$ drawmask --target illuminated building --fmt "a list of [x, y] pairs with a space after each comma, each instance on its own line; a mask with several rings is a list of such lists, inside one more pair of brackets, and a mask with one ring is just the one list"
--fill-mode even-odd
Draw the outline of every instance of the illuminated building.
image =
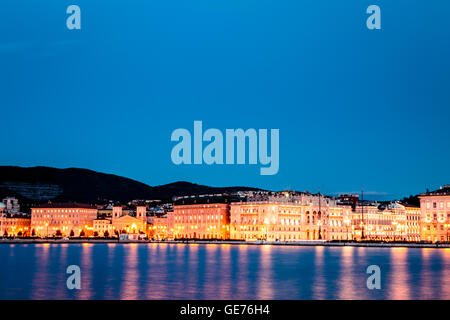
[[31, 223], [32, 235], [41, 236], [54, 236], [58, 235], [63, 236], [76, 236], [83, 235], [88, 236], [93, 234], [93, 222], [97, 217], [97, 209], [89, 205], [73, 203], [60, 204], [56, 203], [49, 203], [31, 209]]
[[192, 204], [174, 205], [174, 212], [168, 212], [168, 222], [169, 236], [175, 239], [187, 238], [194, 239], [229, 239], [230, 229], [230, 205], [225, 203], [205, 203], [201, 204]]
[[230, 235], [232, 240], [242, 240], [251, 241], [260, 240], [277, 241], [300, 240], [302, 237], [301, 232], [307, 232], [301, 228], [304, 224], [303, 217], [300, 206], [294, 204], [284, 203], [280, 203], [272, 201], [260, 201], [258, 202], [248, 202], [232, 203], [231, 210], [231, 231]]
[[419, 208], [410, 206], [406, 206], [395, 202], [384, 207], [375, 205], [357, 206], [352, 215], [353, 238], [358, 241], [363, 240], [390, 241], [420, 241], [420, 229]]
[[424, 193], [419, 195], [420, 202], [421, 218], [422, 225], [421, 228], [421, 239], [426, 241], [435, 242], [439, 241], [441, 242], [450, 241], [449, 235], [450, 221], [450, 185], [446, 185], [444, 188], [431, 192]]
[[122, 206], [114, 206], [111, 220], [112, 228], [115, 234], [125, 233], [130, 234], [145, 234], [147, 230], [146, 206], [140, 206], [136, 207], [136, 217], [134, 217], [129, 214], [122, 215]]
[[[155, 216], [149, 217], [149, 222], [148, 231], [147, 233], [149, 237], [156, 240], [160, 240], [168, 238], [169, 228], [168, 218], [167, 215], [166, 216], [160, 217]], [[173, 232], [173, 228], [171, 231]]]
[[29, 218], [13, 216], [14, 217], [6, 217], [0, 218], [2, 220], [0, 223], [0, 235], [3, 236], [7, 235], [8, 236], [30, 236], [30, 231], [31, 219]]
[[112, 236], [115, 234], [113, 228], [111, 221], [111, 218], [98, 218], [100, 219], [95, 219], [93, 222], [93, 227], [94, 235], [101, 236]]
[[417, 242], [421, 240], [421, 212], [420, 207], [416, 207], [412, 206], [404, 205], [406, 214], [406, 240], [409, 241]]
[[30, 236], [30, 231], [31, 219], [21, 216], [17, 214], [13, 215], [5, 213], [7, 207], [4, 203], [0, 202], [0, 236]]
[[1, 202], [0, 203], [0, 237], [5, 236], [30, 236], [30, 231], [31, 219], [17, 214], [13, 214], [9, 213], [8, 206]]
[[351, 223], [352, 215], [352, 211], [351, 206], [333, 206], [328, 208], [328, 213], [327, 217], [328, 223], [326, 238], [326, 240], [330, 241], [341, 240], [352, 240], [352, 227]]
[[32, 209], [31, 223], [22, 217], [5, 216], [5, 205], [0, 203], [0, 233], [6, 231], [9, 235], [64, 236], [94, 235], [99, 236], [127, 234], [126, 239], [141, 239], [144, 234], [155, 240], [170, 239], [209, 239], [253, 241], [264, 240], [271, 242], [320, 241], [407, 241], [412, 242], [424, 240], [432, 242], [449, 240], [450, 219], [450, 185], [437, 191], [420, 194], [421, 208], [415, 207], [395, 202], [387, 203], [367, 202], [363, 205], [354, 205], [356, 196], [350, 199], [347, 195], [338, 199], [308, 192], [262, 192], [235, 198], [225, 194], [182, 197], [165, 216], [150, 216], [147, 223], [146, 206], [137, 206], [135, 217], [118, 205], [107, 209], [112, 213], [105, 212], [105, 216], [97, 218], [97, 209], [88, 205], [76, 204], [47, 204]]
[[[317, 194], [285, 192], [272, 195], [259, 195], [255, 197], [250, 197], [245, 201], [231, 203], [229, 224], [225, 223], [218, 227], [229, 231], [229, 238], [233, 240], [253, 241], [264, 240], [271, 242], [320, 241], [420, 241], [420, 210], [416, 207], [406, 206], [396, 202], [382, 205], [374, 205], [356, 206], [353, 210], [351, 205], [338, 205], [335, 199]], [[175, 238], [210, 239], [218, 236], [207, 233], [215, 230], [208, 221], [210, 214], [207, 209], [218, 204], [207, 204], [181, 205], [175, 206], [175, 211], [160, 221], [154, 220], [152, 232], [155, 238]], [[222, 239], [228, 239], [226, 234]]]
[[357, 206], [352, 215], [353, 236], [355, 240], [359, 241], [363, 240], [392, 241], [398, 238], [402, 238], [399, 232], [401, 228], [398, 223], [396, 217], [390, 210], [380, 210], [377, 206], [370, 205], [366, 206]]
[[305, 193], [297, 194], [286, 192], [279, 195], [272, 195], [243, 202], [231, 203], [231, 239], [251, 241], [257, 240], [278, 241], [331, 240], [351, 240], [351, 230], [350, 226], [351, 212], [351, 206], [337, 206], [334, 200], [324, 196]]

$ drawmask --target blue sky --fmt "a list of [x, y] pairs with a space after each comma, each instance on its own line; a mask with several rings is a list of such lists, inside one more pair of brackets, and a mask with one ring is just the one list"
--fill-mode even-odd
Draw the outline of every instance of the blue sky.
[[[0, 140], [1, 150], [0, 165], [79, 167], [125, 176], [153, 185], [182, 180], [215, 186], [245, 185], [275, 190], [288, 189], [320, 191], [330, 194], [359, 191], [362, 183], [372, 198], [391, 199], [425, 191], [450, 182], [450, 130], [450, 28], [447, 22], [450, 2], [446, 0], [421, 1], [321, 1], [216, 0], [126, 1], [46, 1], [3, 0], [0, 5]], [[176, 166], [171, 161], [171, 132], [179, 127], [193, 130], [193, 120], [202, 120], [205, 129], [254, 128], [280, 128], [280, 170], [275, 176], [259, 176], [259, 165]], [[373, 3], [381, 7], [382, 30], [366, 29], [366, 8]], [[72, 3], [81, 7], [82, 30], [66, 29], [66, 9]]]

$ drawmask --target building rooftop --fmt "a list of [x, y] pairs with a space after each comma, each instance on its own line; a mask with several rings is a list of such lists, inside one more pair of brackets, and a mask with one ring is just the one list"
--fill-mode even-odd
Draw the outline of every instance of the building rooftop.
[[174, 205], [177, 206], [188, 205], [209, 204], [228, 204], [232, 202], [239, 201], [240, 199], [239, 197], [233, 196], [217, 196], [213, 195], [211, 196], [207, 196], [201, 195], [203, 196], [194, 196], [191, 198], [184, 198], [174, 201]]
[[420, 206], [419, 206], [412, 204], [405, 203], [401, 203], [404, 207], [411, 208], [416, 208], [420, 209]]
[[87, 204], [73, 203], [46, 203], [48, 204], [44, 204], [33, 207], [34, 208], [73, 208], [92, 209], [96, 209], [96, 208], [92, 206]]
[[426, 196], [450, 196], [450, 185], [445, 185], [445, 186], [440, 188], [440, 189], [433, 191], [420, 194], [419, 196], [423, 197]]

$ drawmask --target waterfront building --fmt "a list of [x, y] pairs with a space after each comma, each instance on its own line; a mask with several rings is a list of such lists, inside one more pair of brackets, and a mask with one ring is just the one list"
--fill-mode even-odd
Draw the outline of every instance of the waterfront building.
[[413, 206], [409, 205], [403, 205], [405, 209], [406, 217], [406, 241], [413, 242], [417, 242], [421, 241], [421, 212], [420, 207]]
[[396, 202], [386, 205], [362, 205], [356, 207], [352, 215], [352, 220], [353, 238], [358, 241], [365, 240], [388, 241], [420, 241], [420, 221], [419, 217], [420, 211], [418, 207], [406, 206]]
[[348, 241], [352, 240], [352, 220], [352, 209], [351, 205], [344, 205], [340, 206], [333, 206], [328, 208], [328, 216], [327, 214], [328, 226], [326, 236], [326, 240], [331, 241]]
[[17, 214], [12, 214], [7, 211], [7, 205], [0, 201], [0, 236], [30, 236], [30, 231], [31, 219], [23, 215]]
[[27, 217], [18, 214], [12, 215], [6, 212], [7, 206], [2, 202], [0, 202], [0, 236], [30, 236], [30, 231], [31, 219]]
[[397, 228], [393, 225], [394, 217], [390, 211], [385, 210], [381, 210], [375, 205], [358, 205], [352, 214], [352, 219], [353, 239], [358, 241], [365, 240], [374, 240], [379, 241], [384, 240], [389, 241], [389, 240], [393, 241], [396, 235]]
[[94, 236], [103, 236], [101, 237], [108, 236], [112, 236], [115, 234], [112, 223], [111, 222], [111, 218], [105, 217], [100, 217], [102, 218], [95, 219], [93, 222], [93, 226]]
[[[111, 216], [108, 215], [99, 217], [93, 221], [93, 225], [94, 235], [99, 236], [118, 236], [121, 234], [146, 234], [147, 230], [147, 225], [146, 206], [140, 206], [136, 207], [136, 216], [132, 216], [129, 209], [125, 209], [121, 206], [115, 206], [111, 208]], [[134, 236], [127, 236], [126, 239], [132, 239]]]
[[231, 239], [251, 241], [259, 240], [276, 241], [335, 240], [351, 240], [351, 230], [350, 226], [351, 212], [351, 206], [337, 206], [335, 199], [318, 194], [287, 192], [283, 193], [253, 197], [244, 202], [236, 202], [231, 204]]
[[445, 242], [450, 241], [449, 235], [450, 221], [450, 185], [445, 185], [445, 187], [435, 191], [423, 193], [419, 195], [420, 202], [421, 218], [422, 227], [421, 230], [421, 239], [430, 242]]
[[[353, 240], [390, 241], [420, 241], [420, 230], [419, 209], [411, 206], [406, 206], [396, 202], [380, 205], [376, 203], [352, 208], [352, 204], [346, 205], [337, 204], [336, 199], [323, 196], [319, 194], [285, 192], [273, 194], [260, 194], [242, 201], [231, 203], [229, 224], [225, 224], [220, 227], [228, 231], [230, 239], [235, 240], [251, 241], [266, 240], [270, 242], [319, 241], [349, 241]], [[206, 208], [217, 204], [202, 204], [176, 205], [174, 212], [170, 212], [167, 217], [160, 221], [153, 219], [152, 237], [159, 238], [185, 238], [208, 239], [212, 237], [206, 234], [215, 228], [205, 229], [205, 222], [208, 218], [208, 212]]]
[[147, 225], [146, 206], [136, 206], [136, 216], [134, 217], [130, 215], [130, 213], [124, 215], [122, 206], [114, 206], [113, 209], [111, 222], [114, 233], [119, 234], [121, 233], [134, 234], [146, 233], [147, 229]]
[[258, 240], [277, 241], [293, 241], [307, 239], [312, 232], [306, 226], [306, 216], [299, 204], [287, 202], [274, 201], [239, 202], [231, 204], [231, 230], [230, 235], [231, 239], [236, 240], [254, 241]]
[[[152, 216], [148, 218], [149, 222], [148, 231], [147, 233], [149, 237], [150, 238], [158, 240], [167, 239], [169, 235], [169, 223], [168, 222], [169, 220], [167, 215], [159, 217], [157, 216]], [[173, 232], [173, 227], [170, 231]], [[171, 215], [173, 214], [172, 212]]]
[[174, 205], [174, 210], [167, 214], [169, 232], [168, 233], [168, 237], [176, 239], [220, 239], [225, 240], [230, 238], [230, 205], [226, 203], [196, 203], [194, 204], [188, 204]]
[[30, 236], [30, 231], [31, 219], [26, 217], [21, 217], [16, 215], [16, 216], [0, 218], [2, 220], [0, 223], [0, 236]]
[[97, 217], [97, 209], [89, 205], [73, 203], [50, 203], [31, 208], [31, 223], [32, 235], [41, 236], [88, 236], [93, 234], [93, 222]]

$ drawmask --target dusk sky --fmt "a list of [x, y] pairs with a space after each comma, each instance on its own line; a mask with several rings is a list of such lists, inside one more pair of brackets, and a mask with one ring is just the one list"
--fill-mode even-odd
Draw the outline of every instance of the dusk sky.
[[[0, 6], [0, 165], [71, 167], [85, 168], [128, 177], [154, 186], [181, 180], [214, 186], [242, 185], [277, 190], [287, 189], [316, 191], [331, 195], [346, 192], [358, 192], [363, 184], [369, 198], [394, 199], [450, 184], [450, 28], [449, 24], [450, 0], [390, 1], [375, 0], [341, 1], [257, 0], [125, 1], [44, 1], [2, 0]], [[170, 141], [171, 133], [179, 127], [193, 131], [193, 120], [202, 120], [204, 129], [280, 129], [280, 162], [278, 175], [260, 176], [260, 165], [174, 165], [171, 160], [171, 150], [176, 143]], [[66, 9], [71, 3], [81, 7], [81, 30], [68, 30]], [[368, 30], [366, 9], [371, 3], [381, 7], [381, 30]]]

